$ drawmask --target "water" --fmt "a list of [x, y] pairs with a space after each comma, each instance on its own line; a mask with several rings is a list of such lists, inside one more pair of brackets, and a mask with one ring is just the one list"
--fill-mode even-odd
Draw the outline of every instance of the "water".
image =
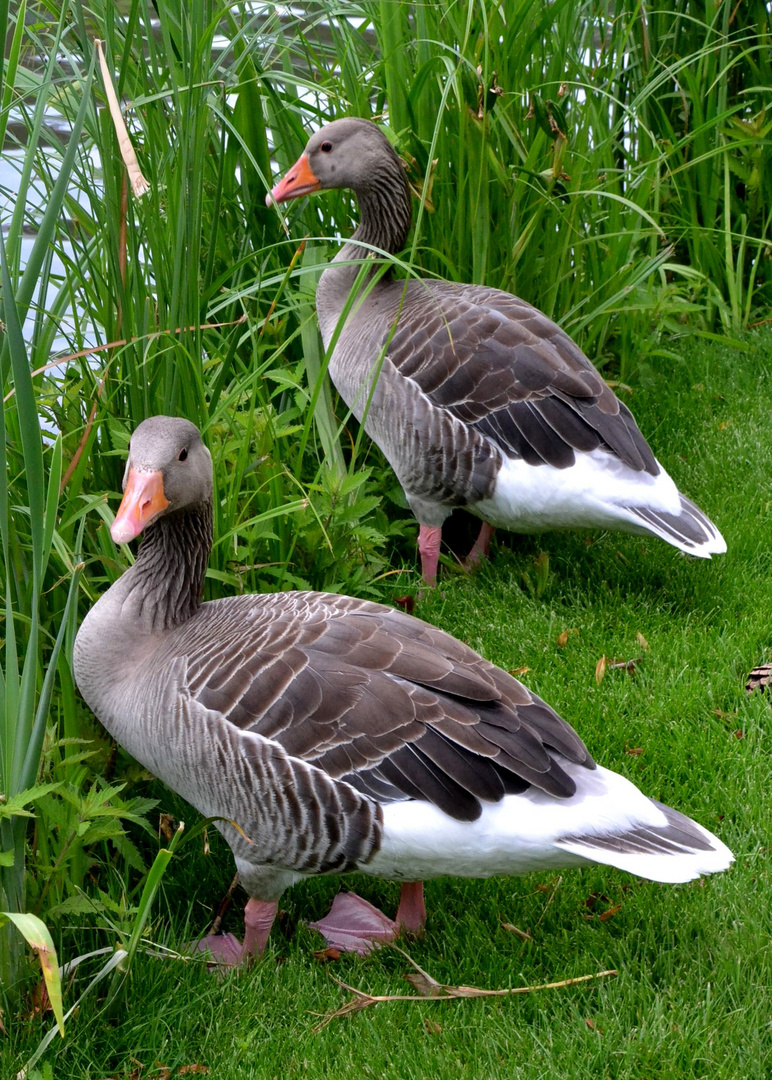
[[[20, 179], [28, 133], [21, 111], [17, 109], [9, 115], [5, 143], [0, 158], [0, 227], [6, 239], [19, 195]], [[282, 7], [259, 2], [246, 5], [241, 9], [250, 23], [250, 33], [260, 34], [265, 27], [271, 27], [271, 33], [265, 37], [269, 41], [278, 23], [291, 33], [293, 23], [310, 18], [308, 10], [290, 4]], [[57, 247], [51, 266], [51, 283], [44, 298], [35, 296], [35, 303], [49, 310], [66, 277], [65, 260], [73, 255], [75, 249], [65, 235], [74, 222], [65, 207], [62, 212]], [[47, 196], [45, 185], [39, 178], [27, 190], [25, 220], [19, 255], [22, 270], [27, 264], [37, 235], [35, 224], [45, 211]], [[76, 321], [72, 315], [61, 317], [52, 350], [56, 354], [68, 354], [72, 348], [71, 341], [78, 340], [78, 348], [94, 346], [101, 341], [96, 327], [90, 325], [82, 311], [78, 323], [79, 335], [68, 338], [68, 333], [74, 330]], [[34, 108], [36, 83], [45, 71], [44, 58], [25, 55], [16, 85], [28, 95], [26, 108]], [[65, 146], [71, 131], [69, 121], [52, 106], [45, 109], [42, 144]], [[230, 37], [218, 34], [213, 40], [212, 57], [213, 70], [221, 63], [227, 70], [232, 47]], [[324, 108], [326, 101], [321, 92], [301, 85], [297, 87], [298, 96], [314, 109]], [[93, 151], [89, 185], [98, 198], [100, 193], [100, 162], [97, 152]], [[68, 193], [70, 199], [83, 205], [86, 212], [90, 211], [86, 195], [77, 187], [71, 186]], [[321, 44], [330, 38], [329, 25], [314, 19], [315, 32]], [[23, 329], [25, 340], [31, 345], [35, 320], [35, 311], [26, 317]], [[65, 56], [57, 58], [57, 76], [66, 79], [70, 69]], [[153, 19], [149, 31], [160, 39], [160, 23]], [[51, 150], [51, 162], [56, 168], [56, 152]], [[353, 25], [362, 24], [362, 19], [350, 19]], [[118, 0], [118, 9], [125, 5]], [[28, 22], [34, 15], [28, 12]], [[84, 328], [86, 340], [82, 341]]]
[[[17, 207], [24, 163], [24, 150], [19, 148], [19, 142], [27, 135], [22, 121], [12, 116], [9, 126], [9, 136], [0, 158], [0, 226], [7, 241], [12, 216]], [[31, 178], [26, 195], [26, 209], [19, 254], [20, 269], [25, 270], [37, 238], [36, 222], [41, 219], [46, 207], [47, 195], [45, 184], [38, 173]], [[65, 259], [74, 255], [73, 244], [65, 238], [59, 238], [50, 263], [50, 282], [44, 298], [35, 293], [33, 304], [42, 306], [44, 310], [50, 310], [66, 277]], [[75, 332], [75, 320], [72, 313], [59, 317], [59, 331], [53, 341], [52, 350], [54, 354], [67, 353], [70, 349], [70, 334]], [[45, 125], [55, 141], [61, 142], [70, 136], [70, 125], [61, 114], [52, 109], [46, 109]], [[37, 316], [34, 307], [26, 316], [22, 329], [25, 340], [31, 346]], [[97, 344], [98, 338], [81, 311], [80, 328], [86, 327], [86, 347]], [[88, 210], [82, 191], [75, 185], [70, 185], [67, 196]], [[42, 150], [54, 171], [59, 158], [54, 150]], [[66, 228], [72, 224], [72, 218], [66, 215], [64, 221]]]

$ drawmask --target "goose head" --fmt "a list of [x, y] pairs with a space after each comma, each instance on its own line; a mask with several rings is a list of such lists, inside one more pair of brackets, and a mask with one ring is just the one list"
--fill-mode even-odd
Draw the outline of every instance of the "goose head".
[[393, 168], [394, 162], [401, 169], [398, 159], [388, 139], [372, 121], [352, 117], [338, 120], [324, 127], [311, 136], [302, 155], [291, 169], [266, 197], [266, 204], [285, 202], [321, 190], [348, 187], [358, 193], [365, 193], [380, 182], [384, 169]]
[[111, 529], [111, 536], [116, 543], [126, 543], [140, 535], [146, 528], [160, 518], [210, 502], [212, 497], [213, 481], [211, 456], [196, 426], [184, 419], [162, 416], [154, 416], [144, 421], [135, 430], [129, 443], [129, 453], [123, 483], [124, 495]]

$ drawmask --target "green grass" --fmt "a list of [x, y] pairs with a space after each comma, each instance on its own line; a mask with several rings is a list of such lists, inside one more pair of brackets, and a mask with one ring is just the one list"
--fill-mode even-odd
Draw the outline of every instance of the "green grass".
[[[130, 430], [150, 412], [182, 413], [205, 426], [215, 463], [217, 541], [208, 578], [208, 594], [312, 586], [377, 597], [405, 591], [415, 569], [414, 528], [380, 454], [365, 442], [357, 456], [345, 411], [323, 383], [324, 358], [311, 305], [314, 275], [352, 225], [352, 201], [346, 193], [295, 204], [284, 219], [263, 203], [271, 177], [295, 160], [311, 128], [344, 113], [382, 117], [423, 197], [405, 261], [422, 272], [511, 288], [561, 321], [606, 373], [634, 387], [631, 404], [666, 465], [724, 528], [733, 548], [713, 565], [690, 564], [658, 544], [610, 536], [499, 540], [494, 564], [469, 582], [448, 571], [420, 610], [512, 667], [529, 666], [527, 678], [574, 721], [598, 754], [708, 820], [721, 785], [715, 741], [725, 737], [743, 769], [725, 782], [762, 806], [741, 758], [758, 745], [757, 728], [736, 723], [741, 673], [767, 649], [767, 534], [765, 389], [754, 383], [770, 347], [678, 360], [693, 334], [740, 333], [768, 314], [772, 285], [769, 236], [772, 221], [770, 13], [764, 0], [696, 6], [688, 0], [653, 4], [526, 0], [401, 5], [370, 0], [345, 8], [364, 20], [354, 25], [331, 0], [309, 0], [304, 14], [217, 0], [48, 1], [9, 5], [0, 0], [0, 36], [8, 43], [0, 77], [0, 129], [5, 150], [17, 140], [18, 185], [2, 194], [4, 248], [0, 305], [3, 475], [0, 502], [4, 623], [0, 654], [0, 908], [35, 911], [51, 925], [65, 959], [110, 940], [94, 924], [136, 928], [144, 873], [156, 852], [139, 826], [151, 797], [136, 764], [114, 751], [75, 693], [68, 661], [78, 617], [126, 566], [106, 533]], [[158, 1003], [174, 994], [179, 974], [141, 959], [119, 1025], [85, 1003], [55, 1069], [68, 1075], [79, 1052], [97, 1074], [131, 1075], [130, 1046], [167, 1053], [142, 1025], [167, 1025], [170, 1046], [215, 1057], [240, 1043], [192, 1044], [174, 1031], [201, 1022], [195, 1011], [165, 1013]], [[439, 913], [419, 951], [436, 976], [474, 981], [458, 958], [503, 955], [501, 967], [480, 972], [480, 982], [566, 974], [566, 962], [604, 959], [544, 942], [523, 954], [496, 931], [497, 885], [447, 886], [448, 909], [463, 911], [461, 944], [443, 976]], [[311, 1039], [305, 1008], [327, 1008], [340, 994], [309, 962], [309, 936], [273, 954], [288, 956], [270, 1005], [292, 1029], [291, 1048], [241, 1052], [275, 1075], [300, 1045], [333, 1048], [344, 1031], [370, 1030], [369, 1015]], [[198, 866], [189, 843], [164, 884], [163, 923], [177, 941], [187, 916], [200, 929], [229, 876], [228, 859]], [[124, 201], [125, 174], [94, 60], [94, 37], [101, 39], [151, 193]], [[22, 939], [0, 927], [0, 995], [14, 1066], [36, 1035], [16, 1022], [23, 983], [38, 966], [20, 961]], [[481, 1002], [430, 1008], [473, 1019], [515, 1015], [564, 1005]], [[611, 671], [598, 687], [593, 676], [599, 656], [638, 656], [638, 631], [651, 645], [633, 679]], [[568, 875], [540, 926], [573, 926], [562, 904], [576, 887], [578, 915], [591, 878]], [[296, 919], [318, 909], [333, 885], [316, 883], [286, 899]], [[382, 957], [350, 970], [396, 988], [402, 961]], [[502, 897], [534, 897], [528, 925], [536, 924], [545, 901], [530, 884], [504, 883]], [[395, 1075], [438, 1071], [415, 1054], [396, 1058]], [[491, 947], [469, 940], [487, 898]], [[517, 1044], [525, 1062], [553, 1052], [547, 1033], [537, 1047]], [[49, 107], [71, 123], [70, 139], [48, 131]], [[60, 349], [69, 355], [64, 373], [36, 374]], [[573, 988], [553, 996], [579, 1002], [610, 990]], [[250, 979], [236, 979], [221, 990], [225, 1001], [246, 993]], [[213, 985], [202, 976], [197, 992], [214, 1003]], [[36, 237], [25, 270], [19, 260], [28, 237]], [[627, 916], [602, 924], [601, 941]], [[559, 1072], [560, 1046], [544, 1072]], [[439, 1045], [418, 1028], [428, 1054]], [[101, 351], [80, 355], [94, 338]]]
[[[772, 656], [772, 498], [770, 494], [772, 335], [747, 337], [745, 351], [684, 341], [668, 375], [644, 369], [630, 404], [663, 463], [724, 531], [729, 553], [708, 563], [687, 559], [659, 542], [613, 534], [571, 534], [524, 538], [500, 536], [491, 563], [470, 579], [445, 568], [439, 588], [421, 598], [416, 613], [467, 640], [505, 668], [529, 668], [521, 677], [573, 722], [599, 760], [718, 832], [738, 856], [729, 872], [681, 887], [642, 882], [606, 867], [484, 882], [444, 880], [427, 884], [428, 933], [407, 948], [412, 958], [440, 982], [492, 988], [536, 984], [616, 968], [618, 977], [509, 999], [384, 1004], [313, 1031], [319, 1019], [349, 999], [329, 974], [375, 994], [403, 994], [408, 961], [389, 948], [367, 959], [345, 958], [326, 968], [311, 955], [320, 942], [301, 922], [321, 916], [339, 883], [333, 878], [309, 882], [285, 894], [282, 917], [262, 963], [217, 982], [199, 965], [137, 956], [123, 1007], [107, 1016], [98, 999], [87, 1000], [38, 1067], [39, 1075], [88, 1079], [160, 1076], [159, 1066], [204, 1065], [217, 1080], [275, 1077], [493, 1078], [767, 1078], [771, 1067], [772, 978], [770, 880], [770, 698], [743, 693], [746, 672]], [[178, 945], [203, 931], [233, 872], [227, 850], [215, 836], [208, 858], [194, 842], [170, 865], [156, 910], [153, 940]], [[23, 1063], [52, 1019], [12, 1022], [7, 1015], [0, 1074], [11, 1076]], [[115, 940], [83, 918], [62, 920], [54, 934], [62, 960]], [[367, 880], [352, 882], [367, 897], [393, 911], [397, 886]], [[157, 784], [151, 792], [190, 828], [196, 815]], [[640, 660], [633, 675], [611, 668], [598, 684], [595, 664], [602, 657]], [[529, 943], [500, 927], [503, 919], [533, 934]], [[535, 560], [544, 552], [550, 561], [537, 589]], [[86, 981], [86, 967], [74, 987], [65, 987], [65, 1008]], [[226, 919], [240, 933], [240, 899]]]

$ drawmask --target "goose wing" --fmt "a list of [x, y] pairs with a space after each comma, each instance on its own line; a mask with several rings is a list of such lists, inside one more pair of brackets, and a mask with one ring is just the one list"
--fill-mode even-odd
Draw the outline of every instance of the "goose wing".
[[601, 447], [618, 456], [630, 469], [657, 475], [660, 469], [628, 408], [622, 404], [573, 340], [545, 315], [515, 296], [488, 287], [432, 282], [410, 282], [406, 291], [399, 321], [387, 349], [387, 356], [403, 377], [413, 380], [430, 402], [493, 440], [508, 457], [520, 457], [533, 466], [546, 463], [562, 469], [573, 465], [576, 452], [588, 452]]
[[557, 797], [570, 797], [576, 784], [560, 766], [560, 756], [593, 769], [594, 763], [576, 733], [547, 705], [516, 680], [453, 637], [417, 619], [381, 605], [330, 594], [288, 593], [232, 598], [203, 606], [204, 620], [195, 619], [195, 647], [187, 652], [187, 688], [194, 701], [226, 718], [229, 724], [280, 744], [285, 751], [381, 802], [410, 798], [429, 800], [456, 819], [473, 820], [481, 813], [480, 800], [494, 801], [532, 785]]

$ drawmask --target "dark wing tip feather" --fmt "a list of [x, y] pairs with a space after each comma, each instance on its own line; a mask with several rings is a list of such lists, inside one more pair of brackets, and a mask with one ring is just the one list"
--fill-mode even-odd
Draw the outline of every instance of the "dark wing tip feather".
[[708, 545], [714, 545], [706, 550], [715, 552], [719, 550], [714, 544], [721, 537], [715, 526], [698, 507], [684, 496], [680, 496], [681, 510], [680, 514], [671, 514], [646, 507], [631, 505], [627, 507], [643, 524], [648, 530], [687, 552], [698, 553]]

